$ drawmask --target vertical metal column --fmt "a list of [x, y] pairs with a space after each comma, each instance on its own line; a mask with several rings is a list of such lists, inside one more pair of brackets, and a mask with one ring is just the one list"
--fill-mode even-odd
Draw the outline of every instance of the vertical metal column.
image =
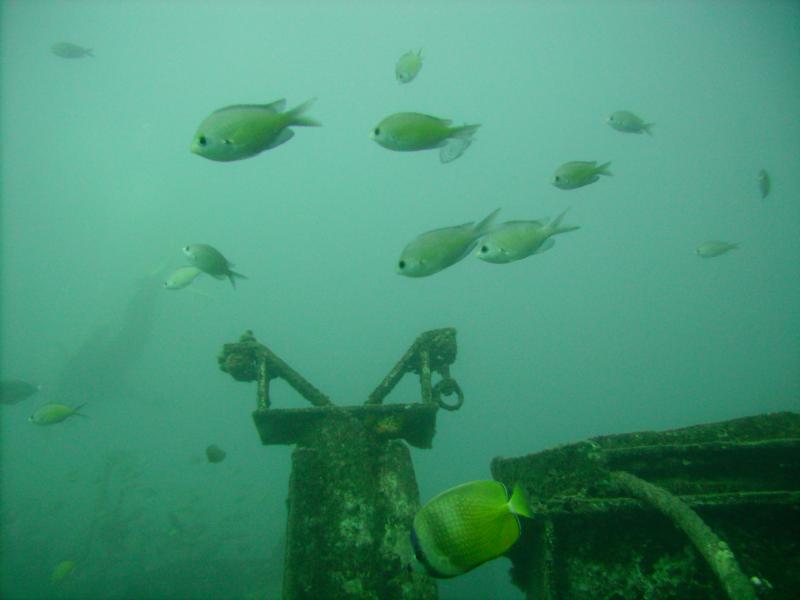
[[[455, 359], [455, 329], [442, 329], [422, 334], [363, 405], [335, 407], [328, 398], [246, 331], [238, 344], [226, 344], [219, 358], [220, 367], [239, 381], [257, 381], [257, 407], [252, 416], [264, 445], [295, 444], [288, 498], [287, 543], [284, 568], [283, 600], [436, 600], [436, 584], [431, 578], [410, 568], [414, 556], [408, 533], [419, 505], [419, 495], [408, 445], [431, 448], [438, 408], [457, 409], [464, 400], [460, 389], [449, 373], [449, 367]], [[281, 377], [315, 406], [301, 409], [271, 409], [269, 380]], [[420, 374], [423, 402], [408, 404], [381, 404], [392, 389], [407, 372]], [[445, 404], [440, 396], [458, 395], [456, 405]], [[431, 373], [438, 372], [442, 379], [433, 386]]]

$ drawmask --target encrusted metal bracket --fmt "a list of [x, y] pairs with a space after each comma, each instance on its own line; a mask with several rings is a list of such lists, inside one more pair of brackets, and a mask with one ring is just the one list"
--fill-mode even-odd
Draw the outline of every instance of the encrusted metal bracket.
[[[449, 368], [456, 358], [456, 331], [452, 328], [445, 328], [422, 333], [362, 406], [339, 407], [268, 348], [256, 340], [252, 332], [247, 330], [237, 343], [225, 344], [218, 360], [221, 369], [238, 381], [257, 381], [257, 407], [252, 416], [264, 444], [304, 444], [325, 419], [344, 414], [357, 418], [372, 434], [389, 439], [403, 439], [415, 447], [430, 448], [435, 431], [437, 409], [456, 410], [463, 404], [463, 394], [459, 385], [451, 376]], [[301, 409], [272, 409], [268, 383], [275, 378], [282, 378], [314, 407]], [[405, 374], [411, 372], [420, 375], [421, 402], [408, 404], [381, 404]], [[456, 401], [450, 405], [441, 398], [456, 395]], [[431, 379], [434, 372], [442, 378], [434, 384]]]

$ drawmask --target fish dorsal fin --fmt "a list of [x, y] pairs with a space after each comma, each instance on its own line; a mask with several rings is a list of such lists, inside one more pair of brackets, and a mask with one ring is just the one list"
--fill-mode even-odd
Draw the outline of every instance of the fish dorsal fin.
[[268, 104], [262, 105], [263, 108], [267, 108], [273, 110], [277, 112], [281, 112], [285, 110], [286, 104], [286, 99], [280, 99]]
[[214, 111], [214, 114], [225, 112], [230, 110], [247, 109], [255, 109], [268, 110], [274, 112], [281, 112], [285, 109], [286, 103], [286, 99], [281, 99], [268, 104], [240, 104], [227, 106]]
[[424, 114], [423, 116], [434, 120], [438, 122], [442, 125], [446, 127], [448, 127], [453, 124], [452, 123], [452, 119], [446, 119], [437, 117], [432, 115]]

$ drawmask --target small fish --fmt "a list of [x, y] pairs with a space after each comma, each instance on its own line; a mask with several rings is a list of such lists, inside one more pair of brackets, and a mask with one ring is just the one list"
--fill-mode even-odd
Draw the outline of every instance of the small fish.
[[56, 584], [64, 580], [73, 570], [75, 566], [75, 562], [70, 560], [66, 560], [59, 563], [53, 570], [51, 577], [51, 583]]
[[42, 405], [28, 419], [28, 421], [38, 425], [50, 425], [59, 423], [72, 416], [87, 416], [78, 412], [86, 404], [82, 404], [76, 407], [71, 407], [63, 404], [53, 403]]
[[472, 142], [472, 136], [481, 125], [467, 125], [455, 127], [451, 127], [452, 120], [443, 119], [419, 113], [405, 112], [391, 115], [382, 120], [372, 131], [371, 139], [385, 148], [396, 151], [415, 151], [440, 148], [439, 156], [442, 163], [451, 162], [463, 154]]
[[762, 199], [766, 199], [770, 192], [771, 188], [771, 182], [770, 177], [768, 173], [765, 169], [761, 169], [758, 174], [758, 180], [759, 188], [761, 195]]
[[722, 241], [707, 241], [697, 246], [696, 251], [697, 255], [703, 258], [710, 258], [719, 256], [731, 250], [736, 249], [739, 247], [738, 243], [730, 243]]
[[205, 451], [208, 462], [213, 463], [218, 463], [223, 461], [226, 456], [226, 452], [220, 448], [216, 445], [212, 444], [207, 447]]
[[50, 49], [52, 53], [62, 58], [73, 59], [77, 58], [90, 57], [94, 56], [92, 49], [83, 47], [69, 42], [57, 42], [52, 45]]
[[185, 532], [185, 528], [183, 524], [178, 517], [174, 512], [170, 511], [167, 515], [170, 524], [170, 528], [168, 531], [168, 535], [172, 537], [179, 534], [183, 534]]
[[211, 246], [204, 244], [190, 244], [183, 247], [183, 251], [193, 265], [208, 274], [218, 279], [222, 279], [228, 277], [234, 288], [236, 287], [235, 282], [235, 278], [248, 279], [245, 275], [235, 272], [231, 270], [232, 264], [217, 250]]
[[211, 160], [224, 162], [245, 159], [256, 155], [266, 150], [274, 148], [290, 140], [295, 133], [289, 127], [296, 126], [320, 126], [320, 123], [303, 115], [313, 103], [314, 99], [308, 101], [287, 112], [283, 112], [286, 104], [285, 98], [272, 103], [263, 105], [233, 105], [215, 111], [200, 124], [191, 144], [191, 152]]
[[42, 389], [42, 386], [33, 384], [20, 380], [4, 380], [0, 382], [0, 404], [15, 404], [26, 399]]
[[551, 248], [554, 242], [551, 236], [576, 230], [579, 226], [560, 225], [569, 208], [548, 224], [538, 221], [510, 221], [499, 225], [482, 238], [476, 256], [482, 260], [492, 263], [507, 263], [519, 260], [535, 254], [541, 253]]
[[516, 485], [510, 498], [506, 487], [500, 481], [470, 481], [450, 489], [436, 496], [418, 511], [414, 518], [411, 537], [416, 557], [431, 576], [442, 578], [455, 577], [503, 554], [516, 542], [522, 532], [518, 516], [532, 517], [522, 488]]
[[641, 134], [646, 132], [647, 134], [652, 135], [651, 128], [656, 124], [652, 123], [647, 123], [642, 119], [636, 115], [628, 111], [615, 111], [608, 117], [606, 121], [611, 127], [620, 132]]
[[488, 232], [492, 222], [499, 211], [498, 208], [476, 225], [472, 222], [457, 226], [447, 227], [429, 231], [420, 235], [408, 244], [402, 252], [395, 271], [399, 274], [411, 277], [426, 277], [444, 269], [456, 263], [465, 257], [474, 247], [478, 239]]
[[182, 289], [191, 284], [202, 271], [201, 269], [195, 266], [185, 266], [179, 268], [172, 272], [164, 282], [163, 287], [169, 290], [175, 290]]
[[402, 55], [398, 61], [395, 68], [395, 72], [398, 82], [403, 83], [409, 83], [417, 76], [422, 67], [422, 49], [415, 51], [409, 51]]
[[565, 190], [574, 189], [588, 185], [598, 180], [600, 175], [611, 176], [612, 174], [607, 170], [610, 165], [610, 161], [598, 166], [596, 161], [573, 161], [562, 164], [555, 172], [554, 177], [552, 182], [554, 186]]

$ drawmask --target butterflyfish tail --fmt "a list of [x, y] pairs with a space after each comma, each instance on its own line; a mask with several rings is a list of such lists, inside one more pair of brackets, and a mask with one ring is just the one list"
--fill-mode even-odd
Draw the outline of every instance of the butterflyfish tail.
[[513, 487], [513, 492], [508, 504], [510, 511], [514, 514], [530, 518], [533, 516], [528, 504], [525, 492], [518, 482]]

